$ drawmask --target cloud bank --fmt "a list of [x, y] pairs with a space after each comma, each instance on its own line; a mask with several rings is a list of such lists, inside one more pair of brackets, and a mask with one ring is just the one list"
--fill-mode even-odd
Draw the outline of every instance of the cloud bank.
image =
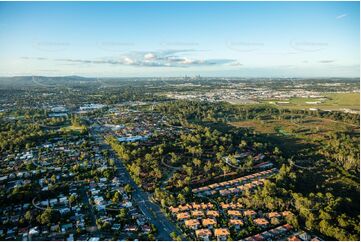
[[162, 50], [160, 51], [138, 52], [134, 52], [115, 58], [87, 59], [58, 58], [54, 59], [50, 58], [38, 57], [24, 57], [21, 59], [27, 59], [43, 61], [53, 61], [73, 63], [86, 64], [100, 64], [121, 65], [125, 66], [146, 67], [179, 67], [183, 68], [195, 66], [203, 66], [226, 65], [234, 65], [238, 62], [233, 59], [197, 59], [186, 57], [181, 55], [188, 52], [195, 52], [195, 50]]

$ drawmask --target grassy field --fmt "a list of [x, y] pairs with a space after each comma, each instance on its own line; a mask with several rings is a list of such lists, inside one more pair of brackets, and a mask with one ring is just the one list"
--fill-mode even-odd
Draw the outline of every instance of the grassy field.
[[[323, 98], [292, 98], [288, 100], [283, 100], [290, 103], [276, 104], [276, 105], [281, 107], [290, 108], [303, 109], [316, 108], [324, 110], [341, 110], [343, 109], [360, 110], [360, 93], [325, 93]], [[265, 103], [273, 102], [277, 103], [277, 100], [267, 100], [266, 99]], [[306, 102], [321, 102], [316, 104], [309, 104]]]
[[313, 140], [317, 140], [321, 141], [327, 138], [326, 134], [330, 131], [352, 132], [359, 133], [359, 127], [341, 122], [328, 119], [313, 117], [305, 117], [300, 120], [280, 120], [276, 119], [268, 120], [253, 120], [230, 122], [229, 124], [236, 127], [251, 129], [260, 134], [265, 134], [265, 141], [275, 144], [283, 149], [284, 153], [291, 156], [295, 153], [299, 152], [306, 148], [312, 148], [314, 143]]
[[358, 127], [348, 124], [328, 119], [313, 117], [306, 117], [300, 120], [252, 120], [233, 122], [229, 124], [238, 127], [251, 128], [257, 132], [267, 134], [295, 135], [309, 135], [307, 136], [321, 135], [326, 132], [336, 130], [343, 131], [358, 130]]
[[63, 127], [60, 129], [64, 132], [81, 132], [85, 131], [86, 127], [81, 125], [80, 126], [70, 125], [68, 126]]
[[348, 106], [360, 108], [360, 93], [330, 93], [325, 96], [331, 99], [326, 102], [326, 103], [333, 104], [333, 105]]
[[250, 121], [245, 121], [233, 122], [231, 123], [233, 126], [247, 128], [251, 128], [260, 133], [278, 133], [279, 128], [283, 128], [287, 127], [287, 129], [291, 128], [292, 127], [297, 127], [297, 125], [283, 120], [269, 120], [265, 121], [257, 120], [248, 120]]

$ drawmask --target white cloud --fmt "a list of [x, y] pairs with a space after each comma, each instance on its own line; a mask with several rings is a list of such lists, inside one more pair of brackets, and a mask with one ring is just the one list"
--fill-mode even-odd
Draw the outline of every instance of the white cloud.
[[99, 64], [122, 65], [132, 66], [147, 67], [180, 67], [182, 68], [194, 66], [202, 66], [227, 65], [236, 61], [232, 59], [196, 59], [188, 57], [182, 56], [181, 55], [186, 52], [193, 52], [196, 50], [159, 50], [161, 51], [145, 52], [131, 52], [119, 58], [86, 59], [69, 59], [65, 58], [53, 59], [38, 57], [33, 58], [31, 57], [24, 57], [21, 59], [34, 60], [59, 61], [64, 62], [84, 64]]
[[192, 64], [201, 63], [200, 59], [199, 61], [198, 61], [187, 58], [182, 58], [184, 59], [180, 61], [180, 63], [185, 64]]
[[128, 57], [124, 57], [123, 61], [124, 59], [124, 64], [129, 65], [131, 65], [135, 63], [132, 59]]
[[319, 63], [326, 64], [332, 63], [336, 61], [334, 60], [320, 60]]
[[336, 16], [336, 19], [341, 19], [348, 16], [348, 14], [343, 14]]
[[238, 61], [234, 61], [234, 62], [229, 63], [229, 66], [243, 66], [243, 64]]
[[144, 59], [147, 60], [152, 60], [156, 59], [156, 55], [153, 53], [148, 53], [144, 55]]

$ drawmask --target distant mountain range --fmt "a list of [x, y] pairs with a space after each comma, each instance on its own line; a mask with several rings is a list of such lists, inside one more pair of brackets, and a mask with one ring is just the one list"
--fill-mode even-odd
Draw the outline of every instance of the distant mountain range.
[[59, 76], [55, 77], [35, 76], [16, 76], [12, 77], [0, 77], [0, 86], [24, 86], [22, 87], [31, 86], [56, 86], [60, 84], [77, 84], [93, 82], [97, 81], [97, 79], [95, 78], [89, 78], [78, 76]]

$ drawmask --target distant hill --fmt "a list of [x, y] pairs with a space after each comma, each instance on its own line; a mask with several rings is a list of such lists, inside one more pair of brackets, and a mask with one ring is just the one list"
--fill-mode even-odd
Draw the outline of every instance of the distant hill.
[[98, 80], [95, 78], [89, 78], [78, 76], [58, 76], [54, 77], [36, 76], [16, 76], [12, 77], [0, 77], [0, 86], [15, 87], [21, 87], [38, 86], [51, 87], [66, 85], [72, 85], [87, 84], [96, 82]]

